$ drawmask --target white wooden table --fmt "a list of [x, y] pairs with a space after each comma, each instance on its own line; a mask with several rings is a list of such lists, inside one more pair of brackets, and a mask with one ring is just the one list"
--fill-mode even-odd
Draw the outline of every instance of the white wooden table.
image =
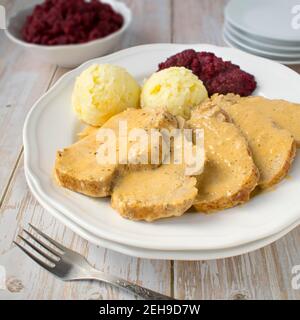
[[[8, 41], [4, 36], [4, 32], [0, 30], [0, 221], [0, 265], [5, 267], [7, 274], [6, 282], [7, 290], [0, 290], [0, 298], [17, 299], [134, 299], [134, 297], [112, 287], [96, 282], [62, 283], [33, 263], [11, 244], [19, 229], [31, 222], [63, 243], [86, 256], [90, 262], [100, 269], [122, 277], [163, 293], [184, 299], [300, 299], [300, 290], [293, 290], [291, 286], [291, 267], [300, 263], [300, 252], [298, 248], [300, 241], [300, 228], [296, 229], [282, 239], [271, 245], [255, 252], [237, 257], [214, 261], [185, 262], [146, 260], [129, 257], [88, 243], [56, 220], [40, 206], [31, 194], [25, 180], [23, 168], [22, 129], [25, 117], [34, 102], [63, 74], [67, 71], [52, 65], [46, 65], [34, 59]], [[147, 43], [162, 42], [223, 44], [222, 34], [224, 0], [124, 0], [134, 12], [134, 21], [130, 31], [122, 46], [125, 47]], [[29, 1], [18, 0], [0, 0], [0, 4], [5, 5], [9, 15], [20, 8]]]

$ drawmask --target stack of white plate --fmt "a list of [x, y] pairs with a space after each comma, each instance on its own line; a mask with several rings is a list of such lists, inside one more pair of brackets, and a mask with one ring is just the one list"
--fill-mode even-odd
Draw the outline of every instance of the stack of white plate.
[[226, 7], [225, 11], [224, 38], [225, 42], [229, 45], [252, 54], [264, 57], [285, 64], [300, 64], [300, 0], [231, 0]]

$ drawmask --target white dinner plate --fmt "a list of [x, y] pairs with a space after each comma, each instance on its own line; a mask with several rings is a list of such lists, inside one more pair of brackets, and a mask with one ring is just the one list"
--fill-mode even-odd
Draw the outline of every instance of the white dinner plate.
[[233, 35], [229, 33], [224, 28], [223, 33], [223, 38], [226, 44], [234, 48], [236, 48], [245, 52], [265, 58], [270, 59], [279, 63], [287, 65], [293, 65], [300, 64], [300, 57], [296, 58], [286, 57], [280, 56], [277, 54], [272, 54], [256, 48], [254, 48], [248, 45], [241, 41]]
[[151, 223], [130, 221], [123, 218], [109, 206], [109, 199], [94, 199], [57, 186], [54, 181], [52, 174], [56, 151], [73, 143], [81, 126], [71, 108], [71, 94], [75, 79], [81, 72], [93, 63], [110, 63], [123, 66], [140, 82], [156, 70], [159, 62], [163, 61], [168, 57], [185, 49], [192, 48], [199, 51], [210, 51], [223, 58], [241, 66], [241, 68], [255, 75], [258, 85], [255, 94], [273, 98], [281, 98], [300, 103], [300, 78], [297, 73], [277, 63], [247, 54], [235, 49], [212, 46], [207, 44], [195, 45], [156, 44], [130, 48], [105, 57], [90, 61], [65, 75], [42, 97], [35, 104], [27, 116], [24, 127], [24, 137], [25, 165], [32, 178], [32, 182], [48, 206], [55, 209], [85, 230], [99, 238], [128, 246], [137, 247], [142, 249], [175, 251], [190, 250], [216, 250], [244, 245], [276, 234], [296, 223], [300, 217], [300, 198], [297, 193], [300, 188], [300, 158], [296, 159], [290, 174], [292, 178], [281, 182], [273, 192], [267, 192], [255, 197], [247, 204], [211, 215], [205, 215], [197, 213], [188, 213], [178, 218], [165, 219]]
[[231, 39], [236, 42], [240, 45], [245, 47], [245, 48], [261, 54], [264, 54], [275, 58], [282, 59], [300, 59], [300, 52], [296, 53], [286, 52], [285, 53], [281, 52], [277, 52], [276, 50], [272, 49], [261, 49], [258, 47], [251, 44], [246, 38], [240, 37], [233, 32], [232, 31], [228, 24], [225, 24], [223, 32]]
[[203, 260], [220, 259], [240, 255], [259, 249], [272, 243], [281, 238], [297, 226], [300, 222], [297, 222], [280, 232], [272, 236], [240, 246], [226, 249], [216, 250], [199, 250], [190, 251], [192, 250], [174, 251], [152, 250], [129, 246], [107, 240], [102, 239], [90, 233], [75, 223], [53, 207], [49, 207], [46, 202], [43, 201], [43, 196], [34, 186], [31, 180], [30, 176], [25, 167], [25, 173], [27, 182], [32, 193], [41, 205], [57, 219], [68, 227], [74, 232], [93, 244], [128, 255], [140, 258], [170, 260]]
[[275, 44], [267, 43], [250, 34], [250, 33], [245, 32], [242, 30], [240, 30], [231, 24], [230, 23], [229, 21], [225, 21], [224, 26], [230, 33], [238, 38], [247, 44], [255, 48], [268, 51], [273, 51], [278, 53], [282, 53], [299, 54], [300, 56], [300, 43], [298, 46], [294, 46]]
[[284, 60], [300, 60], [300, 54], [288, 53], [279, 53], [272, 50], [273, 51], [269, 51], [261, 49], [260, 49], [249, 44], [245, 41], [236, 36], [228, 29], [225, 26], [223, 31], [226, 37], [233, 42], [236, 43], [243, 48], [247, 50], [251, 53], [252, 52], [256, 54], [257, 55], [261, 55], [261, 56], [273, 59]]
[[269, 43], [295, 45], [299, 46], [300, 42], [300, 36], [299, 29], [292, 28], [292, 23], [295, 18], [297, 13], [292, 12], [293, 7], [298, 6], [300, 1], [296, 0], [231, 0], [226, 7], [225, 12], [225, 19], [237, 28], [255, 36], [256, 37]]

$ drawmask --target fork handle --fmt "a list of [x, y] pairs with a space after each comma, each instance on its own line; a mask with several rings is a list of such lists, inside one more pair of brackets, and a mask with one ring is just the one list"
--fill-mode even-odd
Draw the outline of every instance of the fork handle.
[[97, 270], [93, 270], [92, 274], [89, 274], [89, 279], [98, 280], [124, 289], [146, 300], [175, 300], [174, 298], [167, 296], [151, 290], [132, 283], [128, 281], [115, 276], [105, 274], [102, 272]]

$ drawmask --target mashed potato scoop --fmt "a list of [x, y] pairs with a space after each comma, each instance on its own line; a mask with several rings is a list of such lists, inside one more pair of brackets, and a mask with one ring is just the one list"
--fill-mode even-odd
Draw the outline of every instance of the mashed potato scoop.
[[174, 115], [184, 117], [186, 120], [190, 118], [191, 109], [205, 100], [208, 96], [207, 90], [200, 79], [196, 76], [190, 70], [183, 67], [172, 67], [155, 73], [146, 81], [143, 87], [141, 97], [141, 102], [142, 108], [150, 108], [165, 107], [168, 111]]
[[118, 66], [106, 64], [95, 64], [92, 65], [80, 74], [76, 81], [72, 96], [72, 102], [73, 108], [79, 119], [92, 126], [100, 126], [103, 124], [113, 116], [129, 108], [140, 108], [140, 86], [132, 76], [123, 68]]

